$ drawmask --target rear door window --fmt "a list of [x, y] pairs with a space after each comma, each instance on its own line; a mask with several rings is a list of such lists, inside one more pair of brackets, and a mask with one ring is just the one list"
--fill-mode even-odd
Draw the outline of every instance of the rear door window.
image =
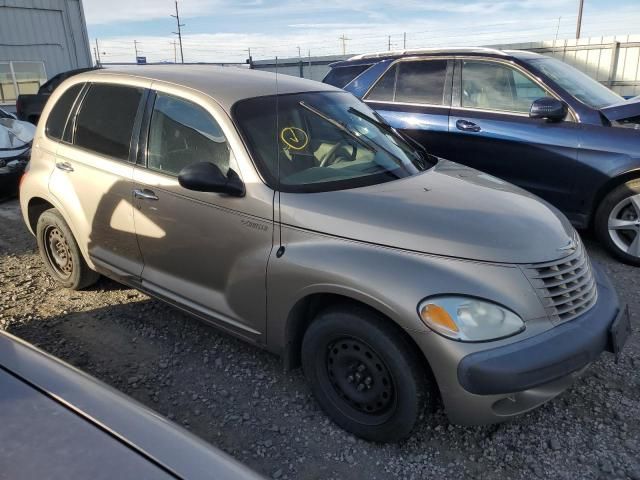
[[48, 116], [45, 128], [46, 135], [51, 138], [58, 140], [62, 139], [69, 114], [73, 107], [74, 103], [84, 84], [76, 84], [65, 91], [60, 97], [52, 109]]
[[396, 80], [397, 64], [387, 70], [370, 91], [366, 97], [366, 100], [379, 101], [386, 101], [390, 102], [393, 101], [394, 97], [395, 84]]
[[372, 65], [361, 65], [333, 68], [324, 79], [323, 82], [336, 87], [342, 88], [348, 84]]
[[97, 83], [92, 85], [85, 96], [77, 116], [75, 134], [73, 144], [105, 156], [120, 160], [128, 160], [131, 139], [135, 121], [144, 89], [127, 86]]
[[444, 101], [445, 82], [447, 66], [447, 60], [427, 60], [423, 61], [414, 61], [400, 62], [395, 95], [395, 102], [415, 103], [437, 105], [442, 105]]

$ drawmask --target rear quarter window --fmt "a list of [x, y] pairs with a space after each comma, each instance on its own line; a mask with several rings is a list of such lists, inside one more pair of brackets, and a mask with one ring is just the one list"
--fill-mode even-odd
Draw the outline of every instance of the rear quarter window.
[[128, 160], [131, 139], [135, 120], [143, 93], [143, 89], [127, 86], [97, 83], [92, 85], [85, 96], [77, 116], [75, 134], [73, 143], [78, 146], [115, 159]]
[[356, 66], [336, 67], [331, 70], [324, 79], [323, 82], [336, 87], [342, 88], [348, 84], [364, 71], [368, 69], [372, 65], [358, 65]]
[[58, 100], [51, 110], [47, 119], [45, 130], [47, 136], [53, 139], [58, 140], [62, 139], [67, 121], [71, 110], [73, 107], [74, 103], [84, 84], [76, 84], [65, 91]]

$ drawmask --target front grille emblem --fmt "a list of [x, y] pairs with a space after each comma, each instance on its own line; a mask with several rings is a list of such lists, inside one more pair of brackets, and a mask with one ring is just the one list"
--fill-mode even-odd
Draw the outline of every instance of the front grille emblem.
[[568, 243], [564, 246], [557, 249], [558, 251], [565, 252], [571, 252], [577, 249], [577, 243], [575, 239], [570, 239]]

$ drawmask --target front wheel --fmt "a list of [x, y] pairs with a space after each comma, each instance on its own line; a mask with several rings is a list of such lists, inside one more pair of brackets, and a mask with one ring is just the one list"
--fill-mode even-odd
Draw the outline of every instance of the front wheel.
[[601, 242], [615, 255], [624, 262], [640, 267], [640, 180], [636, 179], [619, 186], [606, 196], [597, 210], [594, 227], [597, 235]]
[[42, 213], [38, 219], [36, 231], [37, 242], [40, 254], [49, 273], [61, 286], [74, 290], [80, 290], [96, 282], [100, 275], [91, 270], [86, 263], [74, 238], [70, 229], [61, 215], [56, 209], [49, 209]]
[[350, 432], [365, 439], [380, 442], [398, 441], [408, 436], [414, 427], [418, 418], [431, 398], [428, 380], [414, 347], [389, 321], [372, 311], [356, 306], [344, 306], [325, 310], [316, 317], [305, 333], [302, 346], [302, 362], [304, 371], [319, 404], [338, 425]]

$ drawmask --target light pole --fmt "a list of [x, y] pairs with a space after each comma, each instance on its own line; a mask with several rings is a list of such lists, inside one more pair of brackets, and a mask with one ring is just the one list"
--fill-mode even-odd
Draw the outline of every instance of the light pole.
[[581, 26], [582, 22], [583, 10], [584, 0], [579, 0], [579, 8], [577, 22], [576, 35], [576, 39], [579, 39], [581, 34]]

